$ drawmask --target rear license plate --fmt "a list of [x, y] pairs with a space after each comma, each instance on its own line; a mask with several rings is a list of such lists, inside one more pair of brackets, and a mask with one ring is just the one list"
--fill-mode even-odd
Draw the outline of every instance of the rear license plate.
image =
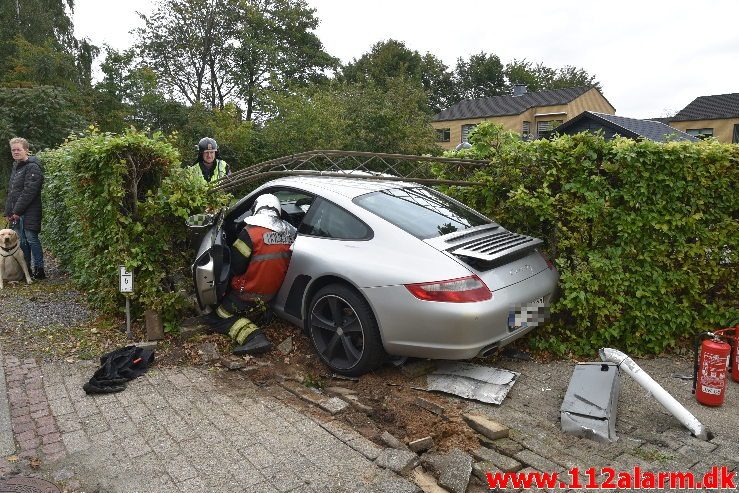
[[545, 315], [545, 309], [544, 296], [520, 306], [514, 306], [509, 313], [508, 320], [508, 326], [510, 330], [535, 326], [544, 321]]

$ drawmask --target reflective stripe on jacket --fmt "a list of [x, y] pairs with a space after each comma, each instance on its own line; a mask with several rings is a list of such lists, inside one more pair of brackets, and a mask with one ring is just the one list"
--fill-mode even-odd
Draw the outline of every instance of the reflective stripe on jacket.
[[188, 168], [194, 176], [202, 180], [207, 183], [210, 182], [215, 181], [224, 177], [228, 175], [228, 165], [225, 161], [221, 160], [216, 160], [214, 164], [214, 168], [212, 172], [210, 180], [206, 180], [202, 172], [200, 162], [197, 162], [193, 165]]
[[290, 247], [295, 238], [290, 233], [282, 234], [263, 227], [247, 225], [246, 228], [253, 245], [248, 267], [245, 273], [232, 279], [231, 286], [240, 297], [246, 299], [260, 299], [266, 302], [272, 299], [280, 289], [288, 268], [291, 254]]

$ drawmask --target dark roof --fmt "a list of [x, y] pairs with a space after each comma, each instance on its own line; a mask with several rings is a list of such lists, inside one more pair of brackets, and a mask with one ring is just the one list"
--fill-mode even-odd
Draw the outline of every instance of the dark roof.
[[505, 95], [461, 101], [435, 115], [434, 120], [439, 121], [511, 115], [517, 115], [532, 107], [557, 105], [566, 104], [588, 91], [592, 87], [573, 87], [568, 88], [525, 93], [520, 96]]
[[680, 111], [671, 121], [707, 120], [714, 119], [734, 118], [739, 117], [739, 93], [707, 96], [702, 96], [697, 98]]
[[670, 125], [669, 124], [672, 120], [675, 117], [657, 117], [653, 118], [646, 118], [642, 120], [649, 121], [655, 121], [659, 122]]
[[573, 126], [582, 119], [587, 118], [612, 129], [622, 136], [636, 139], [640, 137], [652, 140], [657, 142], [678, 141], [698, 141], [699, 139], [661, 122], [649, 120], [644, 120], [588, 111], [584, 111], [583, 113], [557, 127], [556, 133], [565, 133], [567, 129]]

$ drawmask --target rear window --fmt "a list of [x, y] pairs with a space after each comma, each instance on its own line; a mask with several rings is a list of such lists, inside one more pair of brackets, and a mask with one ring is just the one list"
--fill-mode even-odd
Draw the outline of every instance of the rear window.
[[418, 238], [425, 239], [436, 237], [482, 225], [492, 223], [487, 218], [435, 191], [424, 187], [383, 190], [363, 195], [354, 199], [355, 203]]

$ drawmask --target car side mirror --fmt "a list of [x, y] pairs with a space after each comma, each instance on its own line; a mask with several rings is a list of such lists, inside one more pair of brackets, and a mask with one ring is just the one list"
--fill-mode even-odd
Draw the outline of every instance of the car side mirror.
[[214, 223], [214, 215], [207, 213], [202, 213], [190, 216], [186, 221], [186, 226], [191, 229], [195, 231], [211, 227]]

